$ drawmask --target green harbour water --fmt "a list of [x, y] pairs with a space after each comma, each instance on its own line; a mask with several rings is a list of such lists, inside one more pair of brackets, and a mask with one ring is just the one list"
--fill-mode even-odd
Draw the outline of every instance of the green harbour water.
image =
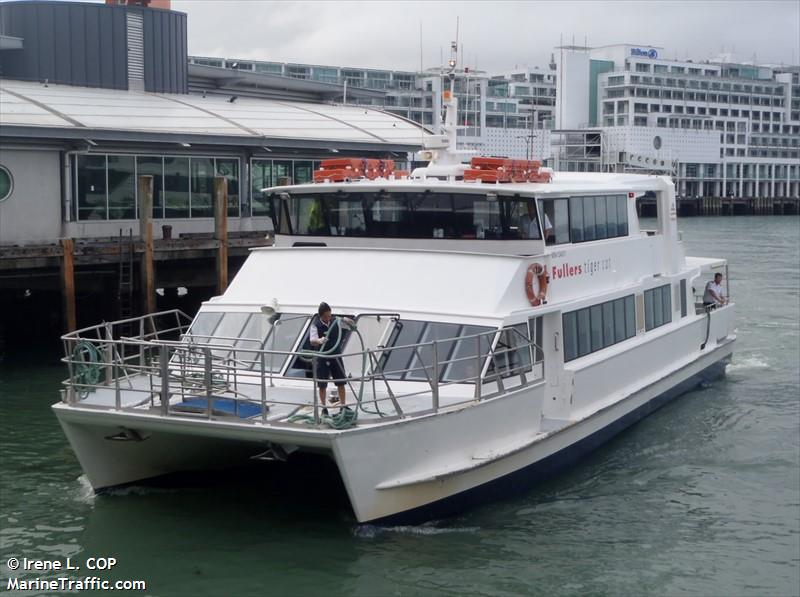
[[[97, 576], [106, 580], [143, 579], [148, 589], [116, 594], [173, 596], [326, 595], [713, 595], [794, 596], [800, 594], [800, 234], [800, 217], [752, 217], [682, 218], [680, 225], [688, 254], [729, 258], [732, 296], [737, 305], [737, 346], [726, 377], [677, 399], [622, 434], [561, 475], [530, 490], [451, 518], [414, 526], [382, 527], [356, 524], [335, 474], [312, 464], [289, 475], [277, 469], [275, 478], [252, 478], [253, 472], [207, 477], [170, 488], [129, 488], [94, 497], [50, 407], [66, 374], [57, 353], [42, 351], [15, 352], [8, 341], [0, 370], [0, 594], [5, 594], [9, 577], [22, 579]], [[118, 563], [112, 571], [46, 572], [8, 570], [11, 557], [84, 563], [88, 557], [114, 557]], [[8, 593], [34, 596], [46, 591]]]

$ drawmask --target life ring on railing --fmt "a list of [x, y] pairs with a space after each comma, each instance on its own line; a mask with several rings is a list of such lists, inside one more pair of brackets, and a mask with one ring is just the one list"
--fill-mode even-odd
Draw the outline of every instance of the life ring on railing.
[[[527, 269], [525, 281], [525, 287], [528, 300], [532, 306], [538, 306], [545, 302], [546, 295], [548, 284], [548, 278], [545, 267], [539, 263], [533, 263]], [[539, 291], [534, 291], [533, 283], [536, 278]]]

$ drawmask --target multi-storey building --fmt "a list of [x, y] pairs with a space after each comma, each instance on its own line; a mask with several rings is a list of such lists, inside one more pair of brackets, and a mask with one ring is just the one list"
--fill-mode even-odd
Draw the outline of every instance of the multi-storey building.
[[665, 59], [663, 49], [647, 46], [619, 45], [596, 48], [566, 47], [558, 48], [555, 161], [556, 167], [564, 170], [653, 171], [670, 172], [675, 176], [680, 196], [797, 197], [800, 193], [800, 67], [774, 67], [718, 61], [692, 62]]
[[[460, 148], [473, 149], [487, 154], [546, 159], [550, 156], [550, 139], [555, 107], [555, 63], [543, 70], [537, 69], [517, 70], [494, 75], [467, 68], [456, 69], [454, 83], [455, 93], [459, 100], [458, 140]], [[190, 64], [209, 66], [339, 84], [351, 89], [382, 90], [383, 97], [344, 97], [347, 103], [372, 105], [436, 129], [442, 118], [442, 70], [435, 68], [419, 72], [355, 68], [204, 57], [189, 57]]]
[[[486, 154], [544, 159], [559, 169], [579, 171], [636, 171], [668, 173], [676, 179], [679, 194], [688, 197], [797, 197], [800, 193], [800, 67], [761, 66], [724, 60], [699, 62], [667, 59], [662, 48], [626, 44], [593, 48], [569, 46], [558, 48], [549, 66], [493, 74], [464, 68], [455, 72], [454, 88], [459, 101], [459, 147]], [[345, 96], [345, 102], [375, 106], [436, 129], [441, 119], [443, 80], [440, 68], [418, 72], [353, 68], [217, 58], [190, 57], [190, 63], [339, 84], [351, 89], [381, 91], [382, 95]]]

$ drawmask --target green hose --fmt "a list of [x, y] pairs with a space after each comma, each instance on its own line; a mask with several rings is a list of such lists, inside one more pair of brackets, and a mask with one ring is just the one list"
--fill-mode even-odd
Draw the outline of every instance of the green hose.
[[[359, 409], [365, 413], [377, 415], [381, 417], [386, 416], [375, 401], [376, 411], [366, 409], [363, 403], [364, 379], [367, 367], [367, 357], [363, 338], [357, 328], [352, 329], [359, 339], [361, 345], [362, 361], [359, 390], [355, 395], [358, 409], [354, 410], [343, 408], [335, 415], [331, 416], [323, 415], [320, 419], [323, 424], [335, 429], [345, 429], [355, 426]], [[335, 318], [331, 328], [338, 325], [339, 333], [336, 343], [324, 350], [313, 351], [307, 350], [302, 352], [300, 358], [307, 362], [312, 362], [315, 357], [332, 355], [338, 348], [344, 335], [341, 329], [340, 318]], [[302, 422], [312, 424], [316, 423], [312, 415], [299, 414], [289, 418], [287, 422]]]
[[[102, 361], [100, 353], [94, 344], [86, 340], [81, 340], [75, 344], [71, 357], [74, 369], [73, 381], [75, 385], [82, 386], [94, 386], [98, 384], [101, 376]], [[94, 391], [95, 387], [86, 387], [78, 391], [80, 397], [83, 398], [89, 393]]]

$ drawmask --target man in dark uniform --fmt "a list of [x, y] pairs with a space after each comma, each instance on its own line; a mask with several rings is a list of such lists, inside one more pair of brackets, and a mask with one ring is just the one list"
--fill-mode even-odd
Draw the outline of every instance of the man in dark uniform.
[[[326, 399], [328, 379], [333, 379], [337, 390], [340, 407], [345, 407], [346, 393], [346, 376], [340, 355], [342, 350], [343, 340], [342, 322], [335, 323], [330, 306], [323, 301], [318, 308], [318, 315], [312, 322], [310, 329], [310, 344], [326, 354], [314, 359], [316, 366], [316, 374], [319, 396], [323, 409], [326, 405]], [[347, 318], [341, 318], [351, 328], [354, 322]]]

